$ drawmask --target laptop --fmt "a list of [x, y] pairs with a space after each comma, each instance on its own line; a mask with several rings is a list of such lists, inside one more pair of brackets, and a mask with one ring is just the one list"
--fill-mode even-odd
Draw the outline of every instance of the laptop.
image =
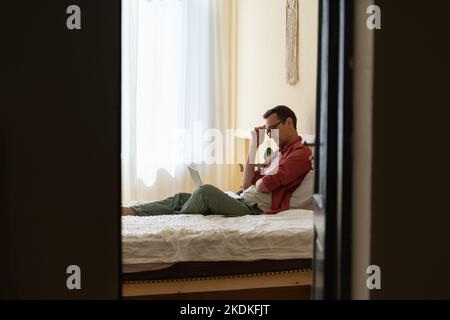
[[[203, 185], [200, 175], [197, 169], [189, 165], [187, 165], [187, 167], [192, 178], [196, 187], [197, 188]], [[233, 198], [237, 199], [241, 198], [241, 196], [236, 194], [236, 193], [228, 191], [224, 192], [224, 193]]]
[[201, 178], [199, 174], [198, 170], [193, 167], [189, 165], [187, 167], [196, 187], [197, 188], [203, 185]]

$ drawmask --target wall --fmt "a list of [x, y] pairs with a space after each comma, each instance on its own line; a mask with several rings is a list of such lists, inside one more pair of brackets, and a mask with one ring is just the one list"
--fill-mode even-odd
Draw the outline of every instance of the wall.
[[313, 134], [315, 130], [316, 76], [318, 17], [318, 0], [299, 0], [299, 82], [294, 86], [289, 86], [286, 81], [285, 72], [285, 51], [286, 5], [284, 0], [238, 0], [237, 5], [237, 39], [236, 120], [238, 128], [252, 128], [256, 125], [263, 123], [262, 114], [269, 108], [280, 104], [284, 104], [292, 108], [299, 119], [299, 132]]

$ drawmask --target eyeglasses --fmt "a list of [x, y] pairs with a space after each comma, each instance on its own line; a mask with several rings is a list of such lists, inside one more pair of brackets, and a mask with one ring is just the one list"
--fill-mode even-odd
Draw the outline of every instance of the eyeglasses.
[[276, 129], [276, 127], [282, 123], [282, 121], [279, 121], [277, 124], [273, 125], [266, 129], [267, 136], [268, 134], [270, 137], [271, 131], [271, 130]]

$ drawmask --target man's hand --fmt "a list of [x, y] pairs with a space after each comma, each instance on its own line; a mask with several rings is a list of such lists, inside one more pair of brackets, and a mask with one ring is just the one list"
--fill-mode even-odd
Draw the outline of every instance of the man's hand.
[[244, 173], [243, 188], [244, 190], [251, 186], [251, 182], [255, 174], [255, 162], [257, 150], [260, 145], [264, 140], [266, 126], [262, 125], [264, 126], [255, 127], [253, 131], [251, 132], [252, 138], [250, 145], [249, 152], [246, 164], [244, 169]]
[[255, 127], [253, 131], [251, 133], [252, 139], [251, 144], [255, 146], [257, 148], [263, 143], [265, 138], [265, 134], [266, 126], [264, 125], [256, 127]]
[[263, 182], [263, 179], [262, 178], [258, 180], [255, 185], [258, 192], [265, 193], [271, 192], [270, 191], [265, 185]]
[[255, 127], [251, 132], [251, 142], [249, 148], [248, 163], [253, 164], [255, 164], [255, 162], [257, 151], [260, 145], [264, 142], [265, 136], [265, 132], [266, 128], [264, 124], [263, 126]]

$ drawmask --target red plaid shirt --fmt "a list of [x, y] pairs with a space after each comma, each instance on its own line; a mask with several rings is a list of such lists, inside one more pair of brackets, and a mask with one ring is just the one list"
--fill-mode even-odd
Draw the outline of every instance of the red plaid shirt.
[[[292, 194], [300, 184], [307, 173], [312, 169], [312, 165], [311, 161], [312, 155], [310, 148], [303, 144], [301, 136], [297, 141], [285, 147], [278, 152], [276, 152], [266, 159], [266, 162], [255, 173], [251, 183], [255, 185], [258, 180], [262, 178], [264, 184], [272, 194], [272, 200], [271, 211], [266, 211], [265, 214], [274, 214], [289, 209], [289, 205]], [[279, 161], [278, 170], [273, 174], [264, 175], [264, 170], [268, 168], [273, 161]]]

